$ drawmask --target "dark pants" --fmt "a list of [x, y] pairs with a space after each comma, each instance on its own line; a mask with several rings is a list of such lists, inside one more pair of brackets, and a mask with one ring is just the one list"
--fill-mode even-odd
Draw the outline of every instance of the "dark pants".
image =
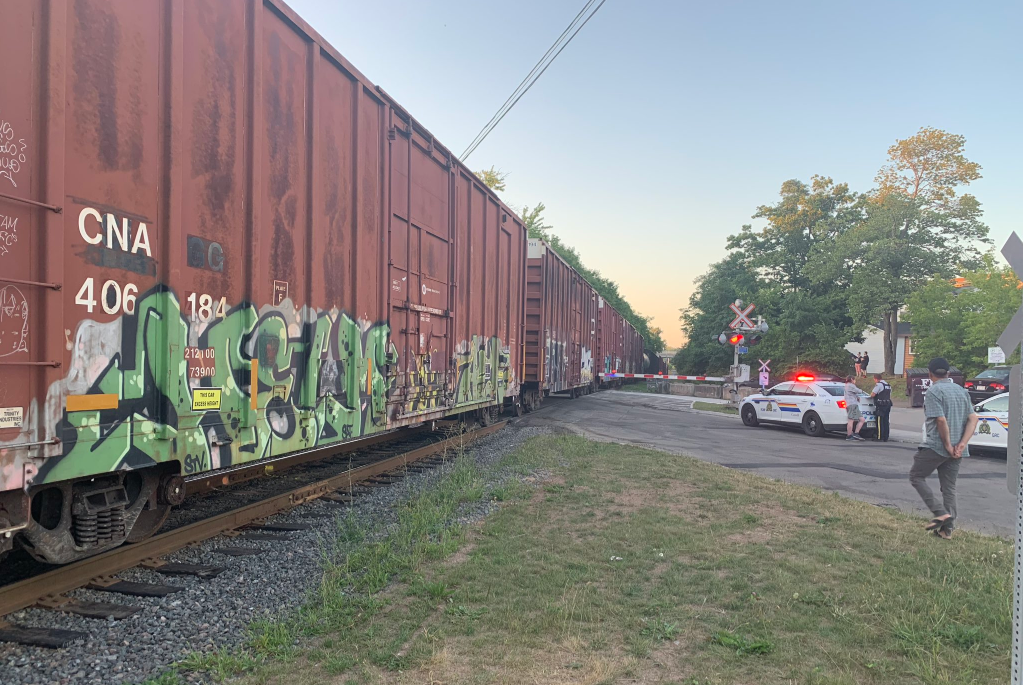
[[877, 439], [883, 441], [888, 441], [890, 433], [890, 418], [891, 406], [884, 407], [878, 406], [876, 409], [877, 431]]
[[[943, 457], [930, 448], [920, 448], [914, 457], [914, 462], [909, 475], [910, 482], [920, 495], [935, 517], [951, 516], [946, 528], [951, 532], [957, 515], [956, 488], [957, 477], [962, 460]], [[927, 483], [926, 478], [936, 470], [938, 474], [942, 500], [939, 501]]]

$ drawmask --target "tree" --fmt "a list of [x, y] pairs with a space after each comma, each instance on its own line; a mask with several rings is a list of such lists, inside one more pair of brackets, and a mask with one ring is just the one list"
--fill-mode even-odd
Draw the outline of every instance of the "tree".
[[681, 374], [694, 375], [707, 375], [727, 371], [733, 360], [732, 348], [720, 345], [716, 340], [727, 324], [725, 318], [729, 304], [740, 298], [750, 302], [761, 289], [761, 284], [742, 251], [734, 251], [724, 259], [712, 265], [707, 272], [696, 279], [696, 288], [690, 297], [688, 307], [680, 310], [681, 327], [686, 336], [686, 341], [673, 358], [671, 363]]
[[894, 374], [899, 313], [909, 296], [936, 275], [947, 279], [955, 270], [976, 268], [980, 263], [978, 244], [990, 242], [987, 237], [988, 229], [981, 221], [980, 203], [971, 194], [958, 195], [958, 187], [980, 178], [980, 166], [964, 157], [965, 137], [923, 127], [916, 135], [896, 142], [889, 150], [889, 162], [877, 175], [878, 188], [870, 195], [866, 207], [866, 220], [838, 239], [832, 254], [820, 256], [815, 271], [818, 282], [847, 282], [849, 287], [849, 307], [858, 326], [880, 325], [884, 334], [885, 369]]
[[490, 169], [483, 170], [475, 172], [475, 175], [486, 185], [491, 189], [498, 192], [503, 192], [506, 188], [506, 180], [509, 174], [501, 171], [492, 166]]
[[[757, 275], [758, 289], [745, 300], [757, 303], [757, 313], [765, 316], [771, 327], [757, 351], [759, 357], [773, 359], [776, 373], [798, 365], [809, 365], [819, 370], [847, 371], [849, 356], [843, 347], [858, 335], [846, 305], [846, 284], [839, 279], [827, 280], [815, 278], [814, 266], [833, 252], [836, 242], [862, 220], [862, 198], [844, 185], [824, 176], [813, 176], [809, 184], [796, 180], [785, 181], [782, 186], [777, 204], [760, 206], [753, 218], [766, 219], [767, 225], [758, 232], [748, 225], [727, 241], [729, 249], [741, 254], [743, 264]], [[716, 321], [722, 321], [729, 311], [721, 307], [712, 314]]]
[[997, 265], [990, 253], [983, 258], [984, 266], [979, 270], [962, 273], [967, 285], [957, 289], [950, 279], [934, 278], [906, 300], [906, 318], [912, 323], [915, 351], [914, 366], [925, 366], [930, 359], [936, 356], [943, 356], [969, 376], [987, 366], [987, 348], [993, 345], [1023, 301], [1023, 285], [1010, 267]]
[[522, 211], [521, 215], [523, 222], [527, 229], [529, 238], [539, 238], [549, 242], [549, 232], [552, 226], [545, 224], [542, 214], [546, 209], [544, 203], [540, 202], [532, 208], [525, 206]]

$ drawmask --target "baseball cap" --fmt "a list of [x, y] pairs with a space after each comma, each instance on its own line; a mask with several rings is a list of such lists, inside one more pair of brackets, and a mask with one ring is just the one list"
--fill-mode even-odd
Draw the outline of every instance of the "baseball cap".
[[939, 357], [931, 359], [928, 365], [928, 370], [933, 373], [942, 372], [948, 372], [950, 368], [950, 364], [946, 359]]

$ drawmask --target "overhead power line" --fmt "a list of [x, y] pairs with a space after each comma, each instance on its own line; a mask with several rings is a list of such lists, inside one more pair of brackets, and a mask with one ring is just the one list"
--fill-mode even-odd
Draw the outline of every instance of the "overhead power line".
[[599, 10], [606, 0], [601, 0], [587, 16], [586, 11], [592, 7], [596, 0], [589, 0], [568, 26], [546, 52], [490, 120], [477, 135], [459, 158], [464, 162], [534, 84], [560, 54], [588, 22]]
[[[501, 113], [518, 94], [531, 78], [532, 78], [567, 35], [596, 0], [589, 0], [583, 7], [571, 22], [526, 76], [518, 85], [513, 92], [472, 141], [467, 148], [467, 151], [478, 143], [486, 130], [492, 125]], [[463, 152], [463, 157], [467, 153]]]

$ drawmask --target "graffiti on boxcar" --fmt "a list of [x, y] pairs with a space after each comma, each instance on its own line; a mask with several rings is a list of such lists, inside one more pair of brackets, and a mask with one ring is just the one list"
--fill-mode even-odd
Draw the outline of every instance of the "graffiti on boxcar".
[[0, 288], [0, 358], [20, 352], [26, 352], [29, 323], [29, 305], [22, 292], [16, 287], [11, 285]]
[[[177, 458], [187, 473], [216, 468], [356, 437], [385, 428], [385, 367], [396, 360], [387, 325], [356, 322], [340, 311], [319, 312], [294, 308], [288, 300], [279, 308], [239, 305], [222, 318], [202, 323], [184, 315], [177, 296], [160, 287], [139, 298], [134, 312], [108, 324], [82, 320], [75, 334], [68, 377], [50, 387], [46, 402], [46, 424], [55, 425], [63, 444], [62, 453], [43, 462], [37, 482], [50, 482], [120, 468], [134, 468]], [[119, 398], [114, 409], [66, 412], [59, 404], [64, 394], [111, 394]], [[194, 412], [196, 394], [206, 389], [216, 389], [216, 409]], [[252, 380], [256, 380], [257, 409], [251, 410]], [[203, 368], [202, 374], [191, 374], [192, 367]]]
[[582, 347], [581, 354], [581, 380], [583, 384], [590, 384], [593, 380], [593, 362], [591, 350], [585, 347]]
[[545, 359], [546, 378], [550, 391], [558, 392], [566, 387], [568, 382], [566, 364], [567, 364], [565, 343], [552, 339], [549, 335], [546, 342]]
[[471, 340], [458, 345], [455, 356], [456, 382], [455, 403], [459, 405], [495, 399], [502, 403], [507, 394], [513, 391], [511, 387], [510, 350], [502, 347], [497, 337], [484, 338], [480, 336], [474, 336]]
[[613, 355], [605, 355], [604, 362], [604, 373], [627, 372], [626, 370], [620, 368], [621, 359]]
[[[321, 311], [294, 306], [289, 298], [278, 306], [237, 305], [223, 316], [206, 319], [188, 314], [188, 303], [161, 285], [139, 297], [132, 311], [111, 322], [81, 321], [74, 333], [67, 376], [49, 387], [41, 430], [62, 439], [61, 450], [42, 460], [25, 459], [27, 468], [40, 464], [35, 483], [59, 481], [117, 469], [136, 468], [173, 460], [181, 461], [184, 473], [196, 473], [355, 438], [387, 428], [387, 398], [394, 383], [388, 370], [399, 362], [388, 324], [356, 321], [340, 310]], [[456, 349], [453, 404], [445, 380], [434, 375], [411, 379], [419, 385], [427, 380], [418, 408], [422, 410], [505, 398], [511, 386], [510, 354], [498, 339], [477, 337]], [[115, 396], [113, 407], [94, 410], [66, 411], [62, 398], [74, 395]], [[12, 304], [1, 312], [27, 318], [27, 303], [19, 309]], [[3, 341], [11, 328], [4, 317]], [[22, 435], [18, 440], [39, 439], [41, 435]], [[0, 292], [11, 303], [9, 287]]]
[[[464, 341], [457, 346], [452, 361], [452, 367], [455, 371], [454, 396], [451, 403], [457, 406], [488, 401], [503, 402], [506, 396], [514, 393], [510, 361], [510, 349], [501, 347], [501, 341], [496, 337], [473, 336], [470, 341]], [[448, 402], [447, 381], [440, 372], [430, 370], [430, 354], [413, 355], [409, 359], [408, 377], [410, 394], [406, 411], [411, 414], [444, 407]]]
[[0, 214], [0, 257], [7, 255], [14, 244], [18, 242], [17, 227], [18, 217], [11, 217], [6, 215]]
[[0, 178], [6, 178], [16, 189], [17, 185], [15, 178], [27, 160], [27, 142], [22, 138], [15, 139], [15, 133], [12, 126], [8, 121], [0, 119]]

